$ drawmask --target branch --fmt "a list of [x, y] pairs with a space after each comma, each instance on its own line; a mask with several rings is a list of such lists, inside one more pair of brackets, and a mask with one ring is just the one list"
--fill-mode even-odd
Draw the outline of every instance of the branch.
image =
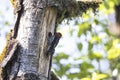
[[102, 3], [102, 0], [89, 0], [91, 1], [87, 0], [49, 0], [47, 5], [49, 6], [56, 7], [58, 11], [57, 21], [60, 23], [63, 19], [67, 18], [70, 19], [72, 17], [76, 17], [80, 16], [84, 13], [89, 9], [91, 8], [93, 11], [94, 12], [95, 12], [97, 8], [98, 8], [100, 3]]

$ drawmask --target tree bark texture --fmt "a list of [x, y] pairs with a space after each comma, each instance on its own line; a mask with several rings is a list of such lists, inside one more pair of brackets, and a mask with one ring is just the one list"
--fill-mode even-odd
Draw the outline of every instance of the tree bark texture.
[[[21, 76], [21, 73], [36, 73], [41, 76], [40, 79], [41, 80], [46, 80], [48, 76], [49, 62], [49, 57], [45, 55], [47, 47], [47, 43], [48, 39], [47, 41], [48, 33], [50, 32], [54, 34], [55, 22], [56, 18], [56, 14], [57, 14], [55, 9], [53, 8], [46, 7], [45, 9], [41, 9], [37, 7], [39, 6], [36, 6], [32, 8], [27, 7], [25, 8], [25, 12], [23, 12], [24, 17], [21, 17], [20, 24], [20, 28], [19, 28], [17, 40], [20, 42], [21, 46], [19, 53], [20, 51], [20, 63], [18, 75]], [[29, 4], [28, 7], [30, 4], [29, 2]]]
[[4, 78], [4, 80], [46, 80], [48, 79], [48, 75], [50, 56], [46, 56], [46, 53], [48, 44], [48, 35], [50, 31], [53, 35], [54, 34], [55, 24], [57, 13], [57, 12], [56, 8], [52, 7], [48, 7], [46, 6], [46, 2], [41, 0], [24, 0], [23, 2], [24, 8], [21, 14], [21, 16], [19, 24], [18, 35], [16, 38], [18, 41], [20, 45], [18, 50], [17, 52], [18, 56], [15, 58], [17, 58], [12, 65], [13, 66], [9, 65], [9, 72]]

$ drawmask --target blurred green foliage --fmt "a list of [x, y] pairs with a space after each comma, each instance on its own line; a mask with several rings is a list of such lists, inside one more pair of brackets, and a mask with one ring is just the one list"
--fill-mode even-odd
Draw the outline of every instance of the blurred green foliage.
[[[76, 45], [79, 50], [79, 53], [82, 55], [77, 57], [73, 57], [71, 58], [75, 61], [77, 61], [79, 62], [75, 64], [69, 63], [69, 59], [70, 55], [66, 55], [66, 53], [58, 53], [54, 58], [53, 63], [56, 64], [57, 68], [54, 68], [56, 72], [57, 72], [60, 77], [66, 76], [67, 78], [67, 80], [107, 80], [112, 79], [114, 70], [117, 69], [118, 71], [117, 75], [114, 77], [118, 77], [120, 74], [120, 62], [119, 64], [120, 58], [120, 40], [118, 37], [114, 36], [109, 33], [108, 28], [107, 28], [110, 23], [106, 17], [105, 17], [114, 12], [114, 5], [117, 4], [118, 4], [118, 0], [104, 0], [104, 2], [100, 5], [99, 10], [99, 11], [96, 15], [89, 10], [85, 15], [84, 13], [82, 17], [84, 21], [82, 23], [80, 22], [75, 21], [75, 24], [78, 28], [77, 37], [80, 38], [82, 37], [80, 36], [85, 36], [86, 40], [87, 44], [88, 42], [87, 54], [82, 54], [81, 51], [84, 50], [83, 45], [84, 47], [84, 43], [80, 42]], [[101, 71], [101, 68], [104, 64], [104, 67], [107, 65], [103, 62], [102, 64], [101, 61], [107, 60], [109, 65], [109, 68], [103, 71], [102, 69]], [[68, 64], [61, 64], [60, 62], [63, 58], [66, 62], [68, 61]], [[96, 64], [98, 64], [98, 68], [96, 70]], [[103, 47], [100, 49], [97, 47], [99, 46]], [[94, 61], [98, 62], [95, 64], [93, 64]], [[88, 34], [90, 38], [89, 39], [87, 38]], [[73, 30], [72, 30], [73, 32], [75, 31]], [[71, 54], [73, 54], [72, 52]]]

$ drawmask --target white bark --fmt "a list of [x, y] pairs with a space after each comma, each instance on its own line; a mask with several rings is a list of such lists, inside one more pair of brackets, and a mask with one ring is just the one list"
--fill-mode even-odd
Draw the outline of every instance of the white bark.
[[[39, 76], [40, 80], [41, 80], [47, 80], [49, 73], [48, 75], [49, 65], [49, 60], [50, 62], [49, 54], [47, 57], [46, 55], [48, 43], [48, 34], [50, 31], [53, 35], [54, 34], [55, 22], [56, 22], [57, 10], [54, 8], [50, 7], [46, 7], [46, 6], [44, 2], [38, 2], [41, 0], [24, 0], [23, 5], [24, 5], [24, 9], [22, 15], [20, 19], [20, 22], [18, 31], [18, 35], [16, 39], [17, 39], [20, 44], [20, 47], [18, 53], [18, 59], [19, 63], [17, 62], [16, 61], [13, 67], [12, 65], [10, 76], [11, 80], [16, 74], [17, 79], [21, 79], [22, 77], [20, 76], [25, 76], [26, 73], [33, 74], [35, 74]], [[39, 80], [37, 77], [36, 79], [33, 80]], [[28, 76], [32, 77], [29, 75], [28, 75]], [[35, 78], [35, 76], [33, 77]], [[30, 79], [32, 80], [32, 78]]]
[[[26, 72], [30, 73], [34, 73], [33, 72], [43, 76], [47, 78], [48, 76], [49, 63], [49, 59], [45, 54], [47, 47], [47, 36], [49, 32], [54, 33], [55, 23], [57, 13], [55, 8], [47, 8], [46, 6], [45, 10], [40, 9], [36, 7], [31, 6], [32, 1], [31, 3], [29, 0], [29, 4], [25, 3], [23, 3], [27, 5], [25, 5], [25, 9], [22, 17], [21, 18], [19, 28], [17, 40], [19, 41], [21, 45], [20, 52], [20, 62], [21, 62], [18, 74], [18, 76], [24, 75], [20, 73], [26, 73]], [[45, 80], [47, 79], [42, 79]]]

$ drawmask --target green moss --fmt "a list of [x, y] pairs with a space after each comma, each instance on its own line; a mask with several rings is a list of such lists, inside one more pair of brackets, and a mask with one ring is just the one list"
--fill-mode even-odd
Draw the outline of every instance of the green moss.
[[102, 2], [93, 2], [95, 1], [91, 2], [85, 2], [81, 1], [69, 0], [58, 0], [61, 2], [58, 2], [55, 6], [57, 7], [58, 13], [57, 19], [57, 23], [60, 23], [64, 18], [65, 20], [65, 18], [69, 20], [70, 19], [74, 17], [83, 16], [81, 15], [87, 11], [87, 10], [92, 9], [93, 13], [96, 13], [97, 9], [99, 6], [99, 4]]

